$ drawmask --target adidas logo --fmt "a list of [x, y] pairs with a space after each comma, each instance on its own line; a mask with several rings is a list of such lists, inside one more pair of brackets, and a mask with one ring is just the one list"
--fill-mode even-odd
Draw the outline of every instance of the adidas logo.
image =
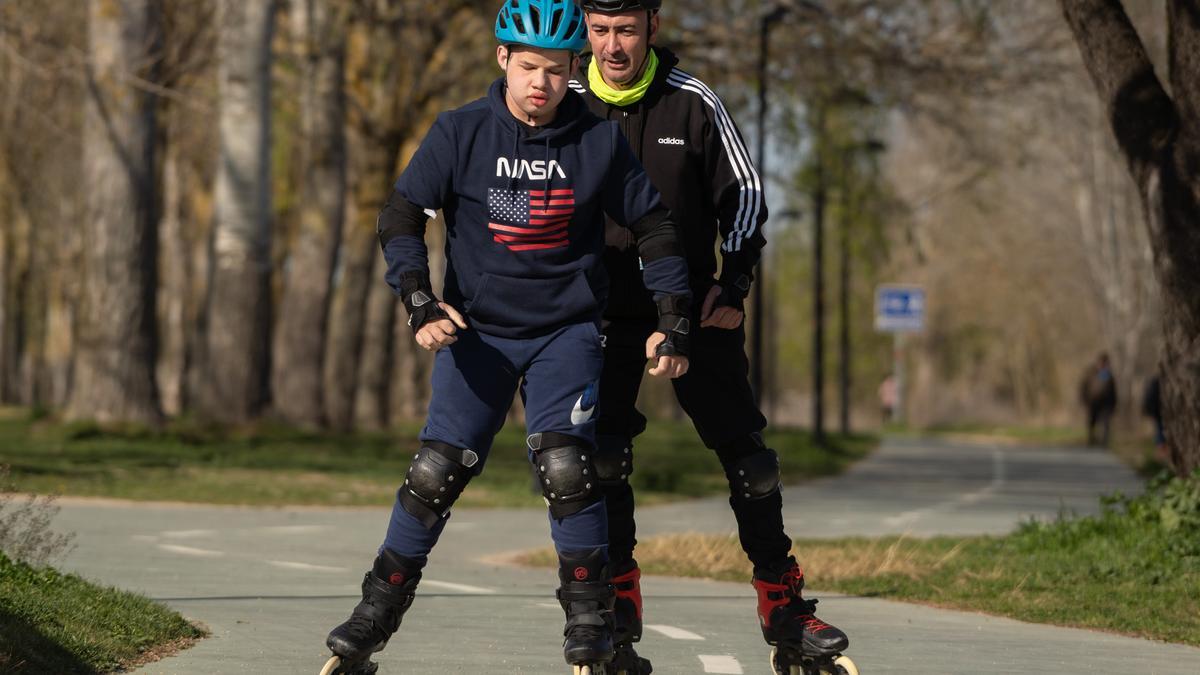
[[662, 145], [676, 145], [681, 146], [685, 145], [684, 140], [679, 138], [665, 137], [667, 138], [659, 138], [658, 143]]

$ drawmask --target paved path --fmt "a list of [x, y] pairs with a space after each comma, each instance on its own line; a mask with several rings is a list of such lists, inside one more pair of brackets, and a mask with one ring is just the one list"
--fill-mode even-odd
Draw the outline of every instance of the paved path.
[[[258, 675], [315, 674], [326, 656], [323, 637], [357, 602], [357, 586], [386, 525], [387, 510], [259, 509], [201, 506], [144, 505], [67, 501], [54, 526], [77, 533], [78, 548], [63, 566], [95, 580], [144, 593], [209, 626], [214, 636], [181, 654], [140, 669], [139, 673], [181, 675], [252, 673]], [[842, 476], [785, 489], [788, 530], [794, 537], [909, 532], [914, 534], [1004, 532], [1027, 516], [1051, 518], [1063, 508], [1085, 514], [1096, 510], [1096, 495], [1116, 489], [1137, 491], [1138, 480], [1108, 455], [1084, 450], [1002, 448], [895, 440]], [[458, 511], [433, 556], [418, 598], [399, 635], [379, 658], [385, 675], [457, 673], [567, 673], [559, 647], [562, 614], [553, 598], [554, 572], [516, 568], [486, 561], [498, 553], [548, 545], [548, 526], [542, 509]], [[1200, 650], [1080, 630], [1065, 629], [873, 599], [822, 595], [821, 617], [848, 630], [853, 641], [849, 651], [864, 673], [1199, 673]], [[749, 585], [652, 577], [644, 578], [648, 629], [639, 649], [661, 674], [769, 673]], [[723, 498], [642, 510], [639, 534], [695, 530], [731, 533], [734, 523]]]

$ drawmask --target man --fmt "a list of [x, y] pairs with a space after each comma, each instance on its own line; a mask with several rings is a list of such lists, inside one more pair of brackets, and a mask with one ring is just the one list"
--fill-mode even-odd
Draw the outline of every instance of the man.
[[[686, 372], [686, 319], [690, 304], [686, 268], [676, 229], [642, 169], [615, 126], [594, 116], [566, 85], [586, 41], [582, 12], [572, 0], [506, 0], [496, 20], [497, 60], [504, 73], [484, 98], [439, 117], [400, 178], [379, 219], [379, 235], [387, 265], [386, 279], [405, 304], [417, 343], [436, 354], [432, 380], [432, 396], [419, 450], [399, 491], [383, 544], [363, 583], [363, 597], [348, 620], [328, 635], [331, 673], [374, 673], [369, 656], [385, 646], [411, 604], [428, 555], [444, 529], [454, 501], [481, 468], [518, 389], [525, 401], [529, 452], [549, 507], [550, 527], [560, 561], [558, 596], [566, 615], [564, 655], [568, 663], [585, 666], [612, 659], [612, 588], [608, 569], [606, 511], [594, 479], [594, 411], [602, 360], [599, 321], [608, 290], [601, 259], [604, 236], [603, 214], [631, 230], [645, 262], [644, 279], [662, 307], [661, 325], [642, 348], [658, 361], [653, 373], [674, 378]], [[430, 281], [424, 233], [428, 216], [441, 209], [447, 226], [445, 302], [437, 301]]]
[[[668, 50], [656, 46], [661, 0], [584, 0], [592, 54], [582, 61], [580, 76], [570, 84], [599, 116], [617, 121], [682, 230], [693, 296], [704, 301], [693, 310], [690, 372], [672, 382], [678, 399], [706, 446], [716, 451], [727, 475], [741, 543], [753, 564], [762, 630], [769, 644], [805, 645], [812, 651], [833, 654], [847, 647], [845, 633], [813, 617], [813, 602], [802, 599], [803, 574], [790, 554], [791, 541], [783, 529], [778, 457], [761, 439], [766, 420], [757, 407], [748, 380], [743, 307], [765, 239], [761, 231], [767, 215], [760, 181], [738, 130], [718, 96], [702, 82], [676, 67], [677, 58]], [[649, 663], [633, 655], [628, 643], [639, 641], [642, 626], [638, 568], [635, 558], [634, 496], [628, 481], [633, 465], [632, 439], [644, 430], [647, 419], [634, 408], [647, 356], [639, 343], [655, 328], [654, 300], [636, 283], [643, 262], [629, 234], [610, 221], [606, 234], [605, 262], [613, 288], [604, 317], [606, 345], [598, 416], [596, 462], [608, 510], [611, 560], [617, 594], [618, 660], [633, 672], [649, 672]], [[719, 279], [714, 249], [719, 234], [721, 259]]]
[[1081, 400], [1087, 410], [1088, 445], [1107, 447], [1110, 441], [1111, 423], [1117, 403], [1117, 392], [1115, 379], [1108, 354], [1103, 352], [1087, 370], [1081, 384]]

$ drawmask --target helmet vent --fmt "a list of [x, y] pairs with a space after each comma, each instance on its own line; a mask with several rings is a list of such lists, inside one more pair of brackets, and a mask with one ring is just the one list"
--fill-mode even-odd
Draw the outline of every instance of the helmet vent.
[[535, 7], [529, 7], [530, 20], [533, 24], [529, 30], [535, 33], [542, 24], [539, 10]]
[[563, 9], [558, 9], [553, 12], [550, 29], [550, 34], [557, 34], [559, 28], [562, 20], [563, 13]]

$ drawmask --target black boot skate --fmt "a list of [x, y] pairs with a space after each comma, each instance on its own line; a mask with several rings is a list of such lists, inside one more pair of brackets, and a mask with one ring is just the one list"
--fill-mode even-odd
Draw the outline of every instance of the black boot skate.
[[371, 655], [382, 650], [399, 627], [405, 613], [412, 604], [415, 591], [421, 577], [420, 566], [405, 558], [385, 550], [376, 561], [374, 569], [365, 575], [362, 586], [362, 600], [354, 609], [349, 619], [331, 631], [325, 643], [333, 653], [320, 675], [375, 675], [379, 665], [370, 660]]
[[618, 675], [650, 675], [653, 670], [650, 661], [638, 655], [632, 644], [641, 640], [643, 624], [642, 617], [642, 599], [640, 587], [640, 571], [635, 560], [630, 560], [628, 564], [620, 566], [626, 570], [618, 575], [613, 575], [612, 582], [615, 592], [614, 617], [614, 632], [615, 654], [611, 667]]
[[851, 660], [840, 653], [848, 647], [848, 638], [843, 631], [820, 620], [814, 614], [817, 601], [804, 599], [801, 594], [804, 584], [803, 573], [792, 557], [777, 566], [756, 570], [752, 583], [758, 594], [758, 616], [765, 641], [774, 647], [771, 654], [771, 665], [776, 675], [858, 675], [858, 671]]
[[565, 612], [566, 620], [564, 631], [564, 657], [567, 663], [573, 666], [575, 675], [605, 675], [614, 656], [613, 631], [613, 615], [614, 593], [606, 566], [601, 561], [600, 550], [578, 558], [560, 554], [560, 587], [557, 592], [558, 599]]

